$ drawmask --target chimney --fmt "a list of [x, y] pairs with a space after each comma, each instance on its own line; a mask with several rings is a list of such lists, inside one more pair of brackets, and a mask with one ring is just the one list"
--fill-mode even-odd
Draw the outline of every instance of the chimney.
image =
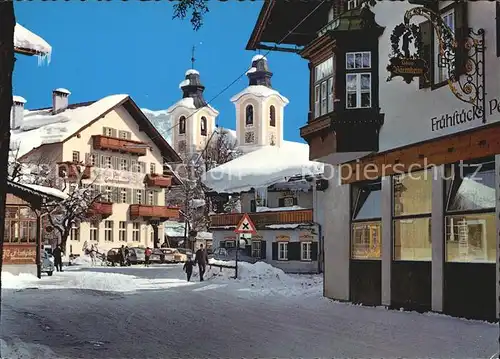
[[60, 88], [53, 90], [52, 97], [52, 114], [57, 114], [64, 111], [68, 106], [68, 101], [69, 95], [72, 93], [68, 90], [63, 88]]
[[11, 129], [17, 129], [21, 127], [23, 122], [24, 112], [24, 105], [27, 101], [22, 97], [18, 96], [13, 96], [13, 105], [11, 111]]

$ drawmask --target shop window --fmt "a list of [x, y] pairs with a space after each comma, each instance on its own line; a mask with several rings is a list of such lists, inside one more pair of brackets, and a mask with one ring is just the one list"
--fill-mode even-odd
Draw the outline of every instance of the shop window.
[[371, 70], [371, 52], [348, 52], [346, 55], [346, 108], [350, 109], [363, 108], [367, 108], [371, 107], [371, 92], [372, 76], [371, 72], [366, 72]]
[[254, 109], [252, 105], [247, 105], [245, 111], [245, 124], [248, 128], [249, 127], [253, 126], [254, 120]]
[[314, 82], [313, 86], [314, 90], [313, 94], [314, 96], [314, 117], [316, 118], [331, 112], [333, 111], [334, 97], [334, 78], [335, 74], [334, 67], [334, 57], [331, 57], [314, 67]]
[[381, 253], [381, 183], [379, 181], [352, 187], [352, 195], [351, 199], [352, 207], [351, 213], [352, 217], [351, 252], [351, 259], [380, 259]]
[[474, 163], [468, 162], [450, 165], [446, 169], [446, 187], [447, 191], [446, 206], [446, 260], [450, 262], [496, 262], [496, 218], [495, 211], [496, 203], [495, 180], [495, 167], [494, 158]]
[[434, 171], [430, 168], [429, 170], [414, 172], [393, 177], [393, 209], [394, 220], [393, 224], [394, 232], [394, 260], [421, 261], [432, 261], [431, 228], [432, 182]]
[[275, 106], [271, 105], [269, 109], [270, 119], [269, 118], [269, 123], [270, 127], [276, 127], [276, 111]]
[[179, 134], [181, 135], [185, 134], [186, 130], [186, 120], [185, 116], [181, 116], [179, 119]]

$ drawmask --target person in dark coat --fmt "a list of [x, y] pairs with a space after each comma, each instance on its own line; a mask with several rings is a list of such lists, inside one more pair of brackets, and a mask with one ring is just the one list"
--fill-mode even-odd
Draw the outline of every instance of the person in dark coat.
[[57, 245], [55, 249], [53, 250], [54, 262], [55, 266], [57, 271], [63, 271], [62, 268], [62, 254], [63, 254], [62, 250], [61, 245]]
[[119, 256], [120, 266], [124, 266], [125, 264], [125, 247], [126, 246], [122, 245], [118, 252], [119, 252]]
[[190, 257], [188, 258], [183, 267], [183, 269], [186, 273], [187, 277], [187, 281], [189, 282], [192, 275], [193, 268], [194, 264]]
[[125, 246], [124, 251], [124, 259], [125, 265], [129, 266], [131, 265], [129, 257], [130, 252], [128, 246]]
[[202, 244], [201, 244], [195, 255], [195, 264], [198, 264], [200, 279], [201, 282], [205, 279], [203, 277], [206, 270], [206, 265], [208, 262], [208, 255]]

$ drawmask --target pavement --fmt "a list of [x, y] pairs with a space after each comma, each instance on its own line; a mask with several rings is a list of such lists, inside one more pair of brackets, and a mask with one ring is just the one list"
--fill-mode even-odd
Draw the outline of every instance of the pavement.
[[[125, 293], [96, 290], [58, 288], [44, 289], [35, 287], [17, 290], [2, 290], [2, 310], [1, 327], [4, 346], [30, 346], [30, 353], [22, 358], [277, 358], [491, 358], [498, 349], [498, 325], [441, 316], [401, 312], [337, 303], [321, 297], [252, 296], [245, 296], [245, 283], [207, 281], [164, 289], [146, 288], [135, 292]], [[129, 274], [158, 281], [184, 278], [180, 265], [148, 268], [91, 268], [78, 271], [89, 275], [96, 272]]]

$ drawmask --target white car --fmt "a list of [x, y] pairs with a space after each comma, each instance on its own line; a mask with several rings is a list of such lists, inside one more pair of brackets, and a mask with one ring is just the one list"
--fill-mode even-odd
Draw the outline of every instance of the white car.
[[165, 262], [168, 263], [176, 263], [183, 262], [187, 261], [187, 254], [183, 253], [182, 253], [176, 248], [161, 248], [161, 250], [165, 255]]
[[45, 272], [48, 276], [52, 276], [55, 269], [55, 263], [53, 255], [46, 251], [47, 250], [42, 250], [41, 257], [41, 272]]

